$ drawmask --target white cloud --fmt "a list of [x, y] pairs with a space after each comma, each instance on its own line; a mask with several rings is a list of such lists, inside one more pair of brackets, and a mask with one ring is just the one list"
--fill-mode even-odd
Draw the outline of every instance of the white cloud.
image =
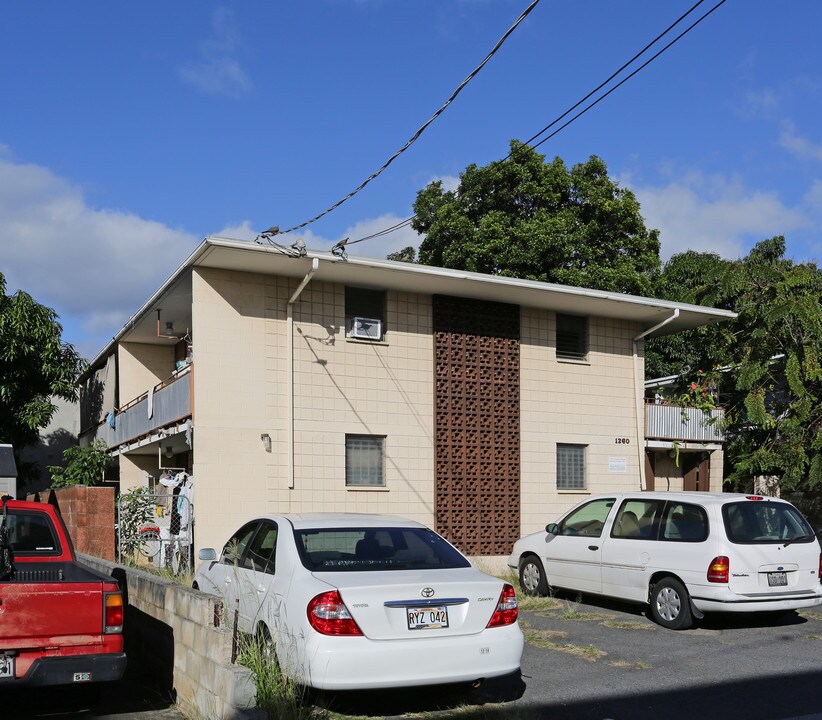
[[100, 338], [110, 338], [168, 275], [195, 248], [198, 237], [125, 212], [95, 209], [89, 206], [80, 188], [53, 174], [49, 169], [35, 165], [17, 163], [0, 155], [0, 271], [5, 275], [8, 294], [22, 288], [39, 302], [56, 309], [65, 327], [67, 318], [75, 318], [81, 329], [77, 334], [88, 339], [68, 338], [88, 357], [101, 348]]
[[662, 259], [689, 249], [701, 252], [714, 252], [725, 258], [741, 257], [752, 243], [777, 234], [784, 234], [807, 227], [810, 223], [805, 202], [801, 207], [787, 207], [775, 193], [746, 188], [738, 181], [719, 176], [706, 176], [700, 173], [689, 173], [663, 186], [636, 186], [632, 188], [640, 203], [647, 227], [660, 229]]
[[780, 146], [786, 149], [801, 159], [808, 159], [822, 161], [822, 144], [814, 143], [806, 138], [799, 135], [795, 126], [791, 121], [786, 120], [782, 123], [779, 141]]
[[212, 36], [199, 45], [200, 60], [187, 63], [178, 69], [178, 75], [182, 81], [209, 95], [223, 95], [233, 97], [238, 97], [249, 92], [252, 87], [251, 81], [235, 56], [236, 51], [240, 44], [240, 36], [232, 12], [226, 8], [217, 8], [212, 15]]
[[441, 181], [443, 189], [447, 192], [450, 191], [455, 191], [459, 188], [460, 178], [457, 176], [452, 176], [448, 175], [446, 176], [438, 176], [433, 178], [428, 182]]

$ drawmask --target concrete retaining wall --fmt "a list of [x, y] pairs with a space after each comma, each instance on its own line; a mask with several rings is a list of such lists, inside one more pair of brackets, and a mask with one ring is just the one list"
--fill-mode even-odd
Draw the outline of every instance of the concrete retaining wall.
[[146, 677], [158, 691], [169, 694], [183, 712], [195, 720], [262, 720], [267, 716], [256, 707], [256, 690], [251, 672], [246, 668], [231, 663], [232, 637], [230, 629], [222, 626], [224, 622], [222, 605], [217, 598], [137, 569], [118, 565], [99, 558], [83, 555], [81, 561], [117, 578], [126, 593], [125, 641], [129, 664], [137, 663]]

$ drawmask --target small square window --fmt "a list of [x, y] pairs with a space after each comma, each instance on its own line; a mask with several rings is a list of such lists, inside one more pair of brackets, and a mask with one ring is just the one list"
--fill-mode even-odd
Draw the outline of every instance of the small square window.
[[585, 464], [585, 445], [557, 444], [557, 489], [586, 489]]
[[365, 340], [382, 340], [385, 332], [385, 314], [386, 296], [385, 291], [353, 287], [345, 287], [345, 298], [346, 336]]
[[582, 316], [566, 315], [558, 313], [556, 317], [557, 322], [556, 353], [557, 359], [586, 360], [588, 352], [588, 319]]
[[346, 486], [353, 487], [385, 487], [385, 437], [369, 435], [346, 435]]

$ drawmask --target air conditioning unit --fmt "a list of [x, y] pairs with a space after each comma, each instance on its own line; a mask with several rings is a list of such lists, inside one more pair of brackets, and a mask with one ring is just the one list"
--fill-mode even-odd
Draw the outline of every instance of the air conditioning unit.
[[347, 333], [347, 337], [369, 340], [382, 340], [382, 321], [379, 319], [363, 317], [352, 317], [349, 321], [349, 328]]

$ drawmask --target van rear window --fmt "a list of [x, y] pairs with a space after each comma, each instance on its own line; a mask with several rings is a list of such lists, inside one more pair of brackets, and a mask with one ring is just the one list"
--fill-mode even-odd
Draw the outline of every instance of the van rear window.
[[798, 510], [791, 505], [780, 502], [754, 501], [743, 501], [722, 506], [722, 513], [728, 539], [733, 543], [744, 544], [774, 544], [787, 542], [812, 542], [815, 538], [813, 530]]

